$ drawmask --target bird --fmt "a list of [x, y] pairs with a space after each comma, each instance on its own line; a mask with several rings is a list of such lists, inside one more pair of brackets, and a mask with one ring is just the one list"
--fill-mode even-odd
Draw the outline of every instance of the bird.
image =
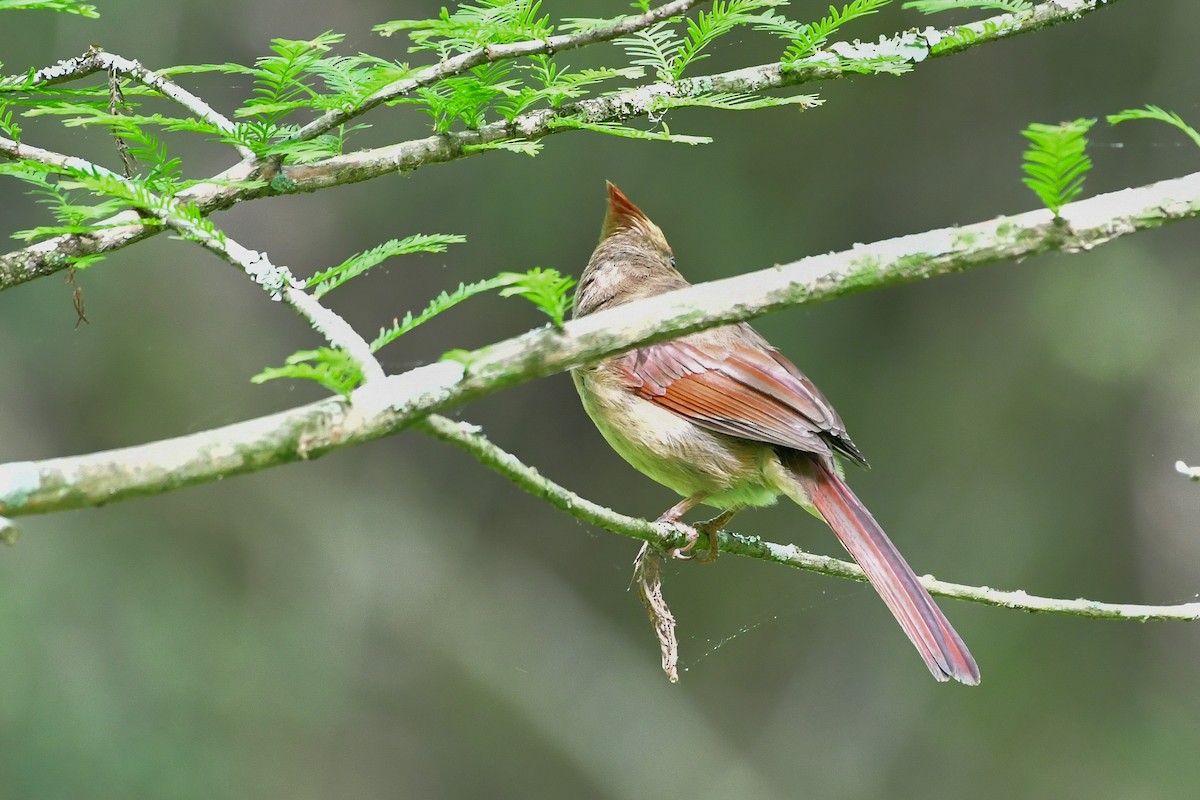
[[[813, 382], [747, 323], [736, 323], [641, 347], [571, 370], [584, 409], [608, 444], [630, 465], [684, 498], [657, 519], [688, 531], [689, 544], [671, 553], [685, 559], [703, 530], [708, 536], [708, 560], [717, 556], [717, 532], [743, 508], [769, 505], [784, 496], [827, 523], [873, 585], [936, 679], [978, 685], [979, 669], [969, 650], [869, 510], [846, 483], [838, 459], [866, 466], [864, 456], [848, 435], [842, 419]], [[689, 286], [661, 229], [609, 181], [608, 204], [599, 241], [580, 278], [572, 306], [575, 318]], [[681, 522], [682, 516], [701, 503], [721, 510], [715, 519], [691, 527]]]

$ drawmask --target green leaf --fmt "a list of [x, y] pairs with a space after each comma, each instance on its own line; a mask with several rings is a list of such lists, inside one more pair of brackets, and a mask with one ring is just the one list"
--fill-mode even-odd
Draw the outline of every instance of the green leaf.
[[0, 11], [13, 10], [46, 10], [79, 15], [88, 18], [98, 18], [99, 14], [93, 4], [80, 3], [75, 0], [0, 0]]
[[901, 7], [906, 10], [914, 9], [926, 14], [930, 14], [954, 10], [975, 9], [998, 10], [1013, 13], [1022, 13], [1032, 9], [1032, 4], [1026, 0], [910, 0]]
[[474, 67], [468, 75], [456, 76], [439, 82], [431, 87], [423, 87], [416, 90], [417, 98], [407, 98], [397, 101], [403, 103], [417, 103], [425, 106], [422, 110], [434, 118], [436, 132], [447, 132], [457, 120], [463, 121], [468, 128], [476, 128], [483, 124], [485, 113], [495, 99], [504, 96], [515, 96], [519, 94], [516, 88], [520, 82], [515, 80], [501, 80], [512, 70], [512, 64], [505, 62]]
[[460, 4], [452, 14], [444, 6], [438, 19], [398, 20], [376, 25], [373, 30], [385, 37], [406, 31], [411, 44], [410, 51], [435, 50], [443, 58], [455, 53], [466, 52], [490, 45], [533, 39], [540, 40], [551, 37], [554, 29], [547, 16], [539, 17], [540, 0], [478, 0], [478, 5]]
[[480, 144], [469, 144], [463, 145], [463, 151], [467, 153], [479, 152], [489, 150], [502, 150], [527, 155], [532, 157], [538, 155], [543, 146], [543, 142], [523, 139], [513, 139], [488, 142]]
[[710, 137], [671, 134], [668, 130], [658, 131], [647, 131], [609, 122], [590, 122], [568, 117], [564, 117], [553, 120], [548, 124], [553, 128], [573, 128], [591, 131], [628, 138], [655, 141], [663, 141], [695, 145], [700, 144], [707, 144], [713, 142]]
[[540, 86], [522, 86], [505, 99], [497, 101], [497, 108], [505, 119], [511, 122], [517, 115], [533, 106], [543, 102], [550, 107], [557, 107], [567, 100], [574, 99], [585, 94], [584, 87], [618, 77], [634, 80], [641, 78], [645, 71], [640, 67], [585, 69], [571, 73], [569, 66], [559, 68], [550, 56], [539, 55], [531, 57], [529, 64], [515, 64], [516, 68], [531, 73]]
[[326, 347], [322, 347], [314, 350], [299, 351], [288, 357], [283, 367], [270, 367], [251, 377], [251, 383], [260, 384], [270, 380], [289, 378], [313, 380], [330, 390], [343, 396], [348, 396], [362, 381], [361, 367], [344, 351]]
[[677, 48], [669, 68], [670, 76], [677, 80], [689, 65], [708, 56], [701, 52], [718, 39], [739, 26], [758, 21], [759, 16], [753, 12], [784, 4], [776, 0], [715, 0], [710, 12], [699, 11], [695, 19], [686, 19], [686, 35]]
[[1167, 111], [1156, 105], [1148, 105], [1140, 109], [1129, 109], [1107, 117], [1107, 121], [1112, 125], [1131, 120], [1155, 120], [1164, 122], [1178, 128], [1196, 144], [1200, 147], [1200, 132], [1183, 121], [1179, 114]]
[[1090, 170], [1092, 163], [1086, 153], [1086, 134], [1095, 123], [1096, 119], [1079, 119], [1059, 125], [1031, 124], [1021, 133], [1031, 142], [1024, 154], [1023, 170], [1026, 174], [1023, 183], [1036, 193], [1042, 201], [1057, 217], [1061, 208], [1081, 194], [1086, 173]]
[[442, 292], [420, 313], [415, 315], [410, 311], [401, 319], [395, 320], [390, 328], [382, 329], [370, 346], [372, 351], [377, 351], [401, 336], [433, 318], [444, 311], [476, 295], [512, 284], [513, 278], [498, 276], [493, 278], [469, 284], [460, 283], [457, 289], [450, 293]]
[[853, 0], [840, 9], [830, 5], [828, 15], [813, 23], [799, 23], [786, 18], [771, 10], [766, 11], [755, 19], [755, 29], [766, 31], [790, 41], [781, 61], [788, 66], [811, 55], [827, 41], [832, 34], [842, 27], [854, 21], [875, 13], [891, 2], [891, 0]]
[[253, 76], [256, 96], [235, 112], [236, 116], [253, 118], [252, 122], [242, 124], [246, 143], [258, 152], [273, 140], [289, 134], [295, 127], [283, 125], [283, 120], [294, 111], [309, 108], [309, 103], [321, 97], [306, 81], [317, 70], [329, 49], [343, 39], [343, 35], [330, 31], [308, 40], [273, 39], [271, 49], [276, 55], [260, 57], [250, 69], [228, 64], [227, 71], [240, 72]]
[[0, 99], [0, 131], [14, 141], [20, 144], [21, 127], [14, 121], [11, 110], [7, 101]]
[[416, 234], [400, 240], [393, 239], [365, 252], [354, 255], [339, 265], [319, 273], [308, 279], [305, 287], [313, 290], [313, 295], [319, 298], [353, 278], [362, 274], [387, 259], [399, 255], [421, 252], [437, 253], [444, 252], [449, 244], [466, 242], [465, 237], [455, 234]]
[[662, 81], [674, 77], [673, 65], [685, 41], [678, 38], [666, 22], [660, 22], [651, 26], [615, 40], [616, 44], [623, 47], [632, 65], [647, 67], [653, 70]]
[[510, 284], [499, 292], [502, 297], [523, 297], [533, 303], [537, 308], [550, 317], [555, 327], [562, 327], [565, 315], [571, 304], [572, 299], [570, 290], [575, 284], [574, 277], [561, 275], [557, 270], [551, 269], [534, 268], [524, 273], [502, 272], [498, 279], [508, 279]]
[[750, 93], [714, 93], [696, 96], [663, 97], [655, 101], [654, 112], [683, 107], [700, 107], [724, 110], [749, 110], [790, 105], [799, 105], [805, 108], [812, 108], [823, 103], [817, 95], [797, 95], [782, 97], [761, 96]]

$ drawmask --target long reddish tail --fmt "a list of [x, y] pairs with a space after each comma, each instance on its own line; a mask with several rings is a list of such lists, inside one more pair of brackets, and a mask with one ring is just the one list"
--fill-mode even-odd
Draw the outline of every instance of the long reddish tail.
[[813, 504], [836, 534], [843, 545], [860, 566], [917, 649], [935, 678], [941, 682], [952, 678], [965, 684], [976, 685], [980, 679], [978, 667], [966, 646], [869, 511], [831, 467], [806, 457], [805, 464], [793, 464], [793, 469]]

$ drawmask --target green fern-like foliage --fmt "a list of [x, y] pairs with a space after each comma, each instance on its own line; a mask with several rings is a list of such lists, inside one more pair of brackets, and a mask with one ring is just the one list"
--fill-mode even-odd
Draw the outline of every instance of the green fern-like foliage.
[[19, 143], [22, 130], [19, 124], [14, 120], [12, 106], [6, 101], [0, 98], [0, 133]]
[[1200, 132], [1185, 122], [1180, 115], [1174, 112], [1169, 112], [1156, 105], [1148, 105], [1139, 109], [1128, 109], [1107, 117], [1107, 121], [1113, 125], [1132, 120], [1152, 120], [1164, 122], [1177, 128], [1190, 138], [1196, 145], [1200, 147]]
[[[661, 81], [677, 81], [688, 67], [709, 56], [704, 51], [720, 38], [740, 26], [747, 26], [760, 22], [764, 14], [771, 15], [774, 7], [786, 5], [782, 0], [716, 0], [709, 11], [700, 10], [694, 18], [686, 18], [683, 31], [677, 31], [675, 23], [665, 21], [617, 40], [616, 43], [624, 48], [632, 64], [650, 69]], [[875, 2], [890, 2], [890, 0], [868, 0]]]
[[94, 5], [73, 0], [0, 0], [0, 11], [17, 10], [45, 10], [78, 15], [89, 18], [99, 18], [99, 14]]
[[465, 237], [455, 234], [417, 234], [399, 240], [394, 239], [362, 253], [356, 254], [339, 265], [316, 274], [306, 282], [306, 288], [311, 289], [314, 296], [319, 298], [350, 280], [363, 274], [373, 267], [394, 256], [423, 252], [430, 253], [444, 253], [449, 244], [466, 242]]
[[406, 313], [403, 318], [396, 319], [390, 327], [381, 329], [378, 335], [370, 344], [372, 351], [377, 351], [388, 344], [454, 306], [474, 296], [506, 286], [510, 283], [510, 279], [496, 277], [472, 283], [460, 283], [456, 289], [450, 292], [442, 292], [436, 297], [421, 311], [415, 314], [411, 311]]
[[261, 384], [271, 380], [287, 378], [313, 380], [333, 392], [347, 397], [362, 381], [361, 368], [350, 356], [341, 350], [325, 347], [312, 350], [298, 351], [287, 358], [283, 367], [270, 367], [251, 377], [251, 383]]
[[938, 13], [948, 11], [973, 9], [980, 10], [997, 10], [1012, 13], [1022, 13], [1032, 9], [1033, 4], [1027, 0], [910, 0], [903, 4], [902, 8], [917, 10], [927, 14]]
[[69, 181], [42, 165], [30, 162], [0, 162], [0, 175], [7, 175], [25, 183], [37, 203], [47, 208], [57, 224], [15, 231], [10, 235], [15, 239], [30, 242], [50, 236], [69, 233], [90, 233], [98, 228], [91, 222], [114, 214], [122, 208], [123, 204], [115, 200], [83, 202], [83, 195], [72, 189]]
[[814, 22], [802, 23], [784, 17], [776, 12], [768, 11], [758, 16], [754, 28], [772, 33], [788, 41], [789, 45], [781, 60], [785, 66], [792, 66], [797, 62], [814, 54], [838, 30], [848, 24], [877, 12], [891, 2], [891, 0], [854, 0], [840, 8], [830, 5], [828, 15]]
[[[555, 326], [561, 326], [570, 304], [574, 279], [551, 269], [535, 268], [523, 273], [506, 272], [492, 278], [459, 286], [451, 292], [442, 292], [419, 313], [408, 312], [389, 327], [382, 329], [370, 345], [371, 351], [376, 351], [456, 305], [480, 294], [497, 290], [504, 297], [524, 297], [549, 316]], [[283, 366], [266, 368], [250, 379], [257, 384], [284, 378], [311, 380], [340, 395], [347, 396], [362, 382], [361, 368], [347, 353], [336, 349], [324, 347], [296, 352], [287, 358]], [[310, 286], [337, 285], [362, 272], [400, 249], [398, 242], [389, 242], [315, 276], [308, 282]], [[409, 237], [410, 242], [423, 237], [430, 248], [438, 246], [434, 241], [462, 241], [462, 237], [443, 236]]]
[[548, 38], [554, 32], [548, 16], [538, 17], [541, 4], [538, 0], [479, 0], [478, 5], [461, 4], [452, 12], [443, 7], [439, 18], [430, 20], [397, 20], [375, 26], [374, 30], [384, 36], [390, 36], [402, 31], [407, 32], [411, 43], [410, 51], [434, 50], [441, 58], [495, 44], [499, 44], [523, 40]]
[[566, 313], [572, 302], [571, 288], [575, 285], [575, 279], [570, 276], [565, 276], [553, 269], [534, 268], [524, 273], [506, 272], [497, 277], [502, 280], [507, 279], [511, 282], [498, 293], [503, 297], [522, 297], [530, 301], [541, 311], [550, 317], [555, 327], [562, 327]]
[[501, 297], [521, 296], [531, 301], [542, 311], [551, 317], [555, 325], [561, 325], [565, 314], [571, 303], [570, 290], [575, 280], [552, 269], [534, 268], [524, 273], [506, 272], [492, 278], [472, 283], [462, 283], [452, 292], [443, 292], [417, 314], [408, 311], [402, 319], [395, 320], [392, 326], [380, 330], [379, 334], [371, 343], [371, 350], [376, 351], [417, 327], [456, 305], [478, 295], [500, 289]]
[[1057, 217], [1062, 207], [1080, 195], [1086, 174], [1093, 165], [1086, 153], [1087, 141], [1086, 134], [1095, 123], [1096, 119], [1078, 119], [1061, 125], [1031, 124], [1021, 133], [1031, 142], [1024, 154], [1023, 171], [1027, 174], [1023, 181]]
[[[234, 125], [193, 116], [132, 77], [102, 76], [92, 84], [34, 85], [32, 72], [0, 79], [0, 135], [20, 142], [22, 116], [58, 119], [64, 126], [100, 128], [117, 144], [107, 169], [61, 168], [17, 160], [0, 164], [0, 175], [22, 181], [38, 202], [49, 208], [52, 223], [16, 233], [27, 241], [62, 233], [85, 234], [101, 230], [104, 219], [130, 207], [143, 213], [144, 225], [161, 225], [165, 217], [182, 236], [221, 246], [225, 236], [195, 207], [175, 201], [180, 192], [196, 183], [172, 149], [177, 138], [190, 135], [236, 145], [240, 151], [280, 164], [315, 163], [348, 151], [362, 123], [315, 132], [304, 127], [325, 112], [355, 108], [387, 86], [419, 76], [406, 94], [389, 95], [389, 105], [427, 115], [434, 133], [470, 130], [544, 109], [555, 109], [548, 125], [638, 139], [693, 144], [710, 141], [705, 137], [673, 133], [662, 117], [672, 109], [691, 106], [735, 111], [792, 104], [810, 108], [820, 101], [809, 95], [786, 97], [715, 91], [661, 99], [649, 110], [653, 128], [591, 118], [575, 102], [646, 77], [676, 83], [738, 29], [759, 28], [786, 40], [785, 65], [811, 55], [844, 25], [875, 12], [891, 0], [851, 0], [814, 23], [795, 22], [782, 15], [786, 0], [718, 0], [616, 41], [628, 57], [624, 63], [575, 68], [550, 53], [492, 60], [462, 72], [444, 75], [433, 61], [513, 42], [544, 41], [561, 31], [578, 32], [628, 18], [551, 20], [539, 0], [469, 0], [426, 20], [399, 20], [376, 26], [381, 36], [403, 35], [425, 64], [419, 67], [366, 54], [342, 54], [343, 35], [330, 31], [308, 39], [273, 39], [267, 53], [250, 64], [201, 64], [170, 67], [158, 73], [173, 81], [208, 72], [228, 75], [243, 85], [247, 100], [229, 114]], [[574, 280], [553, 270], [537, 268], [462, 284], [383, 329], [370, 346], [375, 351], [454, 306], [486, 292], [527, 299], [556, 326], [564, 324]], [[318, 300], [391, 257], [416, 252], [440, 252], [463, 238], [449, 233], [393, 239], [312, 276], [303, 288]], [[312, 380], [339, 394], [349, 394], [362, 380], [360, 365], [339, 349], [303, 350], [255, 377], [256, 383], [286, 377]], [[461, 145], [465, 153], [495, 149], [535, 156], [543, 146], [539, 140], [521, 137], [515, 124], [511, 137]], [[31, 7], [94, 16], [93, 6], [68, 0], [0, 0], [0, 10]], [[869, 54], [843, 61], [845, 69], [898, 70], [905, 65]], [[276, 295], [294, 280], [282, 266], [273, 271], [266, 288]], [[287, 171], [273, 169], [271, 186], [247, 182], [240, 186], [288, 191]], [[633, 0], [631, 13], [645, 13], [660, 0]]]

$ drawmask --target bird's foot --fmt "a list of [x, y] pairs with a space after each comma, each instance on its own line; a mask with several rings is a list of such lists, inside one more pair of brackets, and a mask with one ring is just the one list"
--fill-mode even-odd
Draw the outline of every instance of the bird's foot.
[[[718, 535], [721, 528], [721, 520], [719, 518], [706, 522], [698, 523], [694, 526], [675, 520], [658, 520], [667, 524], [686, 537], [686, 542], [683, 546], [669, 549], [667, 553], [670, 557], [679, 560], [694, 560], [698, 563], [710, 563], [716, 560], [719, 554], [718, 541]], [[707, 540], [708, 546], [707, 551], [697, 555], [692, 553], [703, 534]]]
[[719, 557], [719, 533], [724, 527], [739, 511], [741, 507], [733, 507], [723, 512], [713, 519], [696, 524], [693, 529], [694, 536], [689, 539], [689, 543], [685, 546], [688, 550], [693, 549], [701, 533], [705, 534], [708, 541], [708, 550], [704, 555], [691, 557], [699, 563], [712, 563]]
[[683, 546], [669, 549], [665, 552], [672, 558], [680, 560], [690, 560], [694, 558], [691, 553], [700, 537], [700, 532], [694, 527], [678, 520], [660, 518], [658, 522], [666, 524], [686, 537], [686, 542]]

